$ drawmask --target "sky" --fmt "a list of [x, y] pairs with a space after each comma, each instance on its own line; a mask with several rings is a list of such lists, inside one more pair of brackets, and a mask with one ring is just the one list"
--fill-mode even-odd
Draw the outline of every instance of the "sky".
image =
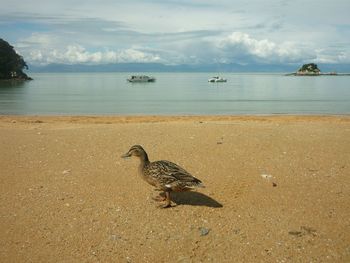
[[28, 64], [37, 65], [44, 65], [52, 63], [77, 64], [98, 64], [136, 62], [149, 63], [161, 63], [169, 65], [189, 64], [237, 63], [242, 65], [253, 64], [280, 64], [323, 63], [350, 64], [350, 0], [344, 0], [226, 0], [123, 0], [53, 0], [14, 0], [8, 1], [0, 0], [0, 38], [9, 42]]

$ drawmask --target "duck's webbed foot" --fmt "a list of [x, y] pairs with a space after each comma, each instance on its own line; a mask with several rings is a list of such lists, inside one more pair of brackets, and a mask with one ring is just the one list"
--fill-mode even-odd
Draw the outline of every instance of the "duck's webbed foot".
[[160, 207], [162, 208], [169, 208], [171, 207], [170, 192], [165, 192], [165, 199], [166, 203], [165, 204]]
[[170, 203], [169, 204], [167, 203], [165, 204], [160, 206], [160, 208], [168, 208], [172, 207]]
[[163, 191], [163, 193], [161, 193], [157, 196], [156, 197], [152, 197], [152, 199], [158, 202], [161, 202], [166, 200], [166, 195]]

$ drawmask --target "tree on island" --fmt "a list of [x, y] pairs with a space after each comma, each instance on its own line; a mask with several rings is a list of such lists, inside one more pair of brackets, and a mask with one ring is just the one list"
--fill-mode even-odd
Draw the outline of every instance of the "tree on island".
[[9, 43], [4, 40], [0, 38], [0, 79], [11, 80], [31, 80], [31, 78], [26, 75], [23, 71], [23, 69], [28, 69], [27, 63], [23, 60], [22, 56], [18, 55], [14, 49]]
[[314, 63], [308, 63], [310, 64], [305, 64], [300, 68], [298, 69], [297, 74], [300, 75], [318, 75], [320, 74], [320, 70], [316, 64]]

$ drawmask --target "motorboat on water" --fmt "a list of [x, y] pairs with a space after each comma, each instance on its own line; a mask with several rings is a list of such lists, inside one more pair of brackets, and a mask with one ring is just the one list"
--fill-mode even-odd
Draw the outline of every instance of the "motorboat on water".
[[227, 79], [221, 78], [223, 77], [215, 76], [213, 77], [209, 79], [208, 78], [208, 82], [227, 82]]
[[156, 79], [153, 77], [152, 77], [145, 75], [133, 75], [128, 78], [127, 77], [127, 81], [132, 82], [154, 82]]

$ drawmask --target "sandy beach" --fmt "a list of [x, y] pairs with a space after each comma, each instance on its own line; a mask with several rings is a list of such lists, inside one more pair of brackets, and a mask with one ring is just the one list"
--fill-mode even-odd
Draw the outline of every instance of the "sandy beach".
[[[142, 117], [63, 117], [35, 116], [0, 116], [0, 262], [350, 262], [350, 116], [203, 116], [181, 117], [154, 116]], [[139, 161], [135, 158], [124, 160], [119, 157], [135, 144], [141, 144], [147, 152], [151, 161], [164, 159], [177, 163], [202, 181], [206, 187], [193, 192], [172, 194], [173, 208], [163, 209], [151, 198], [159, 193], [142, 181], [137, 172]]]

